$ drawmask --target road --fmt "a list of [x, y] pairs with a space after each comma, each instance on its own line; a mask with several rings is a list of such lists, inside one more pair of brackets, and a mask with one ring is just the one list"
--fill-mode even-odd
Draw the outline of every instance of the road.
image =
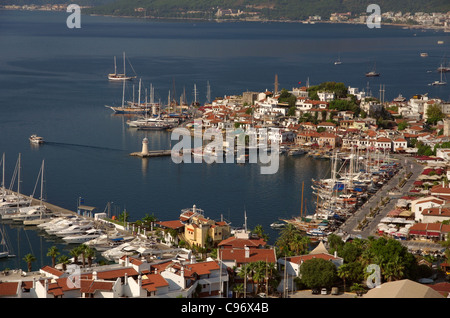
[[[401, 162], [402, 168], [358, 210], [349, 218], [345, 222], [336, 233], [341, 233], [343, 232], [355, 236], [361, 236], [362, 238], [366, 238], [375, 234], [377, 230], [377, 226], [380, 222], [390, 211], [394, 209], [398, 199], [407, 194], [418, 177], [422, 172], [424, 167], [416, 162], [414, 158], [396, 155], [393, 157]], [[388, 197], [390, 198], [389, 202], [372, 218], [368, 217], [368, 222], [363, 229], [357, 229], [358, 224], [370, 213], [370, 209], [376, 207], [381, 201], [383, 199]], [[411, 176], [400, 190], [399, 194], [393, 195], [388, 194], [393, 188], [397, 186], [399, 182], [399, 178], [410, 172], [412, 172]]]

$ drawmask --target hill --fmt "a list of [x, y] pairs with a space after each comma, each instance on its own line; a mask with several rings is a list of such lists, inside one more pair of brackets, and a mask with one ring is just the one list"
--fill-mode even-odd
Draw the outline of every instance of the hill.
[[[343, 13], [350, 12], [356, 15], [366, 12], [367, 6], [374, 2], [371, 0], [77, 0], [76, 4], [92, 6], [92, 8], [84, 9], [84, 13], [95, 14], [125, 16], [133, 16], [210, 19], [214, 18], [225, 19], [231, 18], [236, 19], [254, 17], [271, 20], [302, 20], [315, 15], [319, 15], [324, 19], [328, 19], [332, 13]], [[377, 0], [376, 2], [380, 7], [382, 12], [392, 11], [405, 13], [428, 12], [450, 12], [450, 0]], [[0, 0], [0, 5], [11, 4], [21, 5], [30, 4], [49, 4], [74, 3], [74, 0]], [[220, 8], [223, 14], [217, 17]]]
[[[366, 12], [367, 6], [374, 2], [371, 0], [117, 0], [117, 1], [90, 9], [90, 13], [114, 15], [141, 16], [170, 17], [180, 18], [184, 17], [197, 18], [216, 18], [217, 9], [232, 9], [221, 18], [239, 18], [259, 15], [260, 19], [280, 20], [302, 20], [314, 15], [319, 15], [323, 18], [328, 19], [332, 13], [337, 12], [341, 13], [348, 12], [359, 14]], [[394, 11], [409, 12], [450, 12], [450, 0], [431, 0], [427, 1], [417, 0], [379, 0], [375, 2], [380, 6], [382, 12]], [[238, 9], [242, 13], [237, 17]]]

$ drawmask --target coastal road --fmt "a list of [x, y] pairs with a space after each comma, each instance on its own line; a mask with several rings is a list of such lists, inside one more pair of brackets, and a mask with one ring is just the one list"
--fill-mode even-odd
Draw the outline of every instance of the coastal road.
[[[349, 218], [346, 221], [335, 233], [340, 233], [349, 234], [353, 236], [361, 236], [361, 238], [366, 238], [375, 234], [381, 219], [385, 217], [393, 209], [394, 209], [398, 199], [402, 196], [406, 195], [423, 170], [423, 166], [417, 163], [414, 159], [415, 158], [396, 155], [393, 156], [401, 163], [402, 167], [398, 172], [361, 207]], [[389, 202], [381, 208], [374, 218], [367, 218], [369, 222], [365, 225], [363, 229], [357, 229], [358, 224], [370, 213], [370, 209], [375, 207], [379, 204], [381, 200], [386, 198], [390, 198]], [[388, 193], [399, 184], [399, 177], [404, 177], [408, 172], [412, 172], [411, 176], [400, 190], [400, 192], [393, 195]]]

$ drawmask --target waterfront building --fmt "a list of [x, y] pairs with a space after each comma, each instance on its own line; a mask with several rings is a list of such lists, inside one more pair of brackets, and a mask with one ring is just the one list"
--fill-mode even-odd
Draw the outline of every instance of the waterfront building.
[[203, 211], [194, 205], [191, 209], [183, 209], [180, 219], [185, 223], [184, 236], [187, 242], [191, 246], [206, 247], [207, 244], [216, 244], [231, 235], [231, 228], [229, 224], [224, 221], [217, 222], [205, 217]]

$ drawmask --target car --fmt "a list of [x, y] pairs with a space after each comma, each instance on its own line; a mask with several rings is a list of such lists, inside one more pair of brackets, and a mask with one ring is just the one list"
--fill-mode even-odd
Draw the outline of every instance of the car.
[[326, 288], [322, 288], [321, 290], [321, 294], [323, 295], [327, 295], [328, 293], [327, 289]]
[[260, 298], [267, 298], [267, 295], [264, 293], [259, 293], [257, 296]]
[[321, 291], [317, 288], [313, 288], [312, 290], [312, 294], [319, 294], [320, 292]]

